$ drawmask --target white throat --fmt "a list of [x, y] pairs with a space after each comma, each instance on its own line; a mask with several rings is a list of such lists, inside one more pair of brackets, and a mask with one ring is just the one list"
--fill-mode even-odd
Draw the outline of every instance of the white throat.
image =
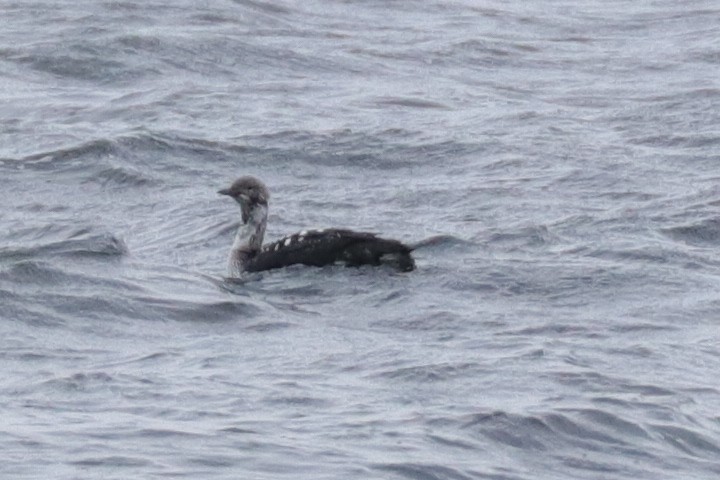
[[263, 241], [266, 227], [268, 208], [266, 205], [257, 204], [252, 206], [246, 223], [240, 225], [235, 235], [229, 258], [228, 267], [230, 277], [239, 277], [244, 270], [244, 265], [247, 260], [260, 251]]

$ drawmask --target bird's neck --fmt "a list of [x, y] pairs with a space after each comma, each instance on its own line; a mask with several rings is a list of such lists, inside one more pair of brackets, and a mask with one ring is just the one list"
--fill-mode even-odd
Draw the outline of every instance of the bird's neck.
[[266, 227], [268, 210], [267, 205], [256, 204], [247, 209], [247, 215], [243, 215], [244, 223], [240, 225], [235, 235], [229, 259], [229, 272], [231, 277], [238, 277], [244, 269], [245, 263], [257, 253], [261, 249], [264, 237]]

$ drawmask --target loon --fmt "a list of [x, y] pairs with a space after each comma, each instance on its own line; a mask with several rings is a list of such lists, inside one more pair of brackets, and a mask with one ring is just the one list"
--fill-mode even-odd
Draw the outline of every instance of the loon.
[[389, 265], [402, 272], [412, 271], [416, 266], [410, 252], [414, 249], [396, 240], [384, 239], [371, 233], [340, 229], [307, 230], [288, 236], [269, 244], [262, 245], [267, 224], [269, 192], [266, 186], [257, 178], [250, 176], [243, 176], [235, 181], [229, 188], [218, 190], [219, 194], [229, 196], [240, 205], [242, 222], [236, 233], [228, 261], [229, 277], [239, 278], [243, 272], [256, 272], [279, 268], [295, 264], [322, 266], [338, 263], [348, 266], [375, 265]]

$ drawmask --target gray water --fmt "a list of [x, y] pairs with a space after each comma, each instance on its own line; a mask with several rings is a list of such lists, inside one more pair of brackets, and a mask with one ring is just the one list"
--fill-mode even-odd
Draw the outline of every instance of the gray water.
[[[0, 448], [0, 479], [171, 478], [238, 479], [716, 479], [720, 474], [720, 173], [720, 6], [714, 1], [308, 1], [57, 1], [0, 1]], [[295, 267], [254, 275], [239, 283], [224, 280], [227, 253], [240, 217], [238, 206], [215, 192], [246, 173], [265, 180], [272, 193], [267, 241], [310, 227], [350, 227], [424, 245], [415, 252], [418, 270], [404, 275], [381, 268]]]

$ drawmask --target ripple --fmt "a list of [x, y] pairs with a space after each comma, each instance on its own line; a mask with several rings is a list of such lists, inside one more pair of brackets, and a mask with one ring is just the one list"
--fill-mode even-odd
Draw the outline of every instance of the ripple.
[[33, 154], [25, 157], [17, 163], [26, 168], [43, 171], [53, 171], [57, 172], [60, 166], [72, 167], [84, 171], [87, 167], [85, 163], [78, 162], [81, 159], [99, 159], [118, 154], [116, 142], [106, 139], [97, 139], [74, 146]]
[[488, 240], [491, 243], [496, 243], [529, 247], [534, 247], [543, 246], [557, 241], [557, 236], [551, 233], [547, 226], [543, 225], [536, 225], [534, 226], [528, 226], [517, 229], [514, 231], [507, 231], [500, 233], [495, 233], [491, 234]]
[[642, 426], [635, 422], [624, 419], [618, 415], [604, 410], [594, 409], [582, 409], [576, 411], [599, 428], [603, 429], [607, 429], [623, 437], [628, 436], [649, 439], [650, 435]]
[[653, 135], [634, 139], [633, 142], [638, 145], [660, 147], [667, 148], [671, 147], [704, 149], [710, 147], [715, 147], [720, 144], [720, 136], [716, 135], [706, 135], [696, 134], [694, 135]]
[[461, 428], [465, 430], [471, 430], [482, 435], [493, 441], [505, 445], [525, 450], [546, 451], [552, 447], [552, 429], [542, 420], [533, 416], [525, 416], [510, 414], [499, 411], [470, 415], [462, 418]]
[[402, 97], [383, 97], [375, 100], [376, 104], [381, 107], [388, 106], [395, 106], [412, 108], [423, 109], [441, 109], [446, 110], [451, 108], [448, 105], [418, 98]]
[[390, 379], [421, 383], [445, 381], [459, 377], [470, 377], [474, 374], [479, 374], [481, 369], [477, 363], [443, 363], [397, 368], [388, 370], [377, 375], [377, 376]]
[[152, 466], [155, 464], [148, 460], [142, 458], [118, 455], [114, 455], [110, 456], [88, 457], [78, 460], [69, 461], [68, 464], [75, 465], [82, 467], [107, 467], [111, 468], [132, 467], [145, 467]]
[[674, 239], [696, 245], [712, 245], [716, 246], [720, 245], [720, 219], [710, 218], [699, 222], [695, 224], [669, 228], [662, 230], [665, 234]]
[[420, 249], [434, 251], [441, 251], [457, 247], [471, 247], [476, 245], [472, 242], [468, 241], [452, 235], [436, 235], [420, 241], [412, 245], [413, 250], [418, 250]]
[[182, 437], [195, 438], [207, 438], [208, 435], [178, 429], [166, 428], [143, 428], [138, 430], [136, 434], [137, 437], [145, 437], [159, 439], [182, 438]]
[[[68, 257], [120, 257], [128, 254], [128, 249], [123, 240], [110, 233], [95, 233], [90, 230], [83, 229], [75, 232], [68, 239], [51, 242], [30, 247], [8, 247], [0, 248], [0, 260], [16, 260], [36, 258], [61, 256]], [[29, 266], [18, 268], [33, 268]]]
[[650, 430], [661, 435], [664, 441], [676, 449], [688, 454], [700, 456], [708, 456], [715, 459], [720, 452], [720, 446], [714, 441], [702, 434], [683, 427], [670, 425], [650, 425]]
[[47, 262], [43, 261], [22, 260], [13, 264], [7, 270], [0, 270], [0, 278], [24, 284], [56, 286], [65, 286], [72, 285], [76, 288], [81, 286], [89, 288], [102, 286], [113, 289], [117, 292], [137, 292], [142, 291], [140, 287], [129, 282], [90, 274], [86, 272], [80, 273], [71, 272], [64, 268], [56, 267]]
[[373, 468], [381, 471], [388, 472], [407, 478], [414, 480], [470, 480], [475, 477], [469, 476], [454, 468], [444, 466], [435, 464], [409, 463], [392, 463], [390, 464], [376, 464]]
[[35, 53], [16, 57], [15, 61], [29, 66], [36, 71], [47, 73], [60, 77], [85, 81], [103, 82], [111, 78], [132, 73], [134, 69], [119, 61], [102, 58], [98, 56], [82, 54], [78, 53], [54, 54]]
[[94, 182], [104, 186], [113, 185], [127, 187], [141, 187], [157, 185], [157, 181], [138, 171], [125, 167], [110, 167], [93, 174], [87, 178], [86, 182]]
[[86, 392], [106, 387], [107, 385], [115, 382], [115, 379], [107, 373], [103, 372], [93, 372], [89, 373], [79, 372], [69, 376], [51, 379], [44, 382], [44, 385], [48, 387], [52, 390], [71, 391], [81, 391]]
[[252, 319], [257, 317], [262, 310], [259, 306], [251, 302], [235, 301], [185, 301], [173, 298], [139, 297], [135, 299], [140, 301], [144, 306], [154, 312], [160, 318], [188, 322], [222, 322]]

